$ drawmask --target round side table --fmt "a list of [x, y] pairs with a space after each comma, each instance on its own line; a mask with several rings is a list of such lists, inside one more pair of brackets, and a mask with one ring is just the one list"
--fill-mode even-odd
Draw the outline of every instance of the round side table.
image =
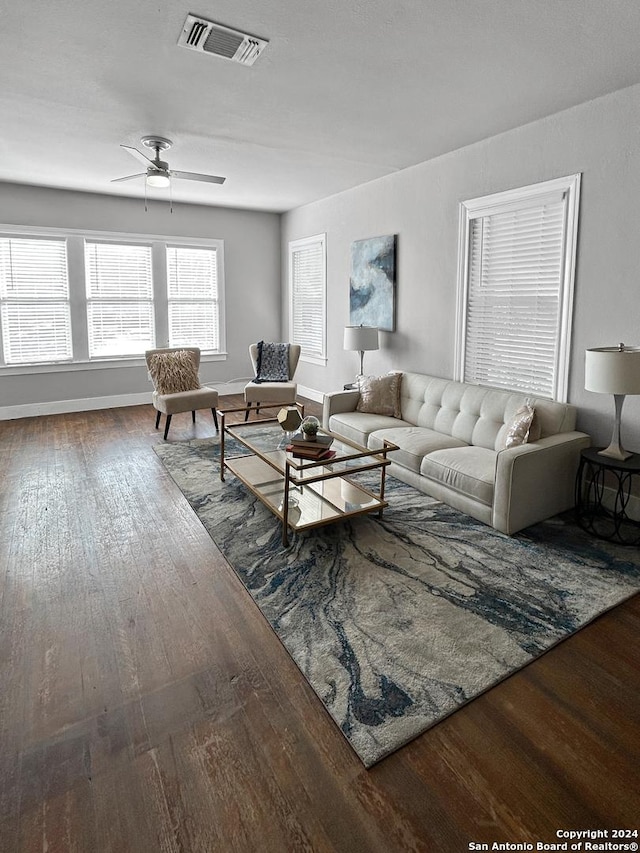
[[[583, 529], [600, 538], [628, 545], [636, 545], [640, 543], [640, 520], [629, 516], [628, 509], [633, 494], [632, 487], [635, 481], [640, 487], [640, 454], [634, 454], [626, 460], [620, 461], [599, 454], [600, 448], [590, 448], [582, 451], [576, 479], [576, 521]], [[640, 489], [636, 489], [636, 500], [640, 494]]]

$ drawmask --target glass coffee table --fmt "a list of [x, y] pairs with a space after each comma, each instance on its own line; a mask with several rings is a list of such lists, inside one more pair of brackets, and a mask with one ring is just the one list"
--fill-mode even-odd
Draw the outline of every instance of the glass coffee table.
[[[335, 435], [330, 449], [336, 453], [329, 460], [311, 460], [298, 458], [286, 450], [287, 438], [275, 417], [231, 425], [226, 423], [226, 415], [246, 411], [245, 407], [238, 409], [217, 410], [220, 420], [220, 477], [223, 482], [228, 471], [233, 474], [282, 522], [282, 543], [288, 546], [288, 532], [313, 528], [346, 518], [373, 512], [380, 514], [388, 504], [384, 497], [386, 468], [390, 463], [386, 453], [397, 449], [397, 445], [385, 441], [383, 448], [376, 453]], [[378, 488], [372, 491], [352, 479], [356, 473], [379, 470]], [[279, 409], [288, 403], [260, 407], [264, 410]], [[227, 445], [230, 437], [240, 446], [231, 450]], [[322, 435], [332, 434], [320, 429]]]

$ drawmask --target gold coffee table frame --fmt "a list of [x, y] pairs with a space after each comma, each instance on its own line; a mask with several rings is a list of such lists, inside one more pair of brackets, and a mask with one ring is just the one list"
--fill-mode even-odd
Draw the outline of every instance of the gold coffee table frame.
[[[381, 516], [388, 503], [384, 498], [386, 469], [390, 462], [386, 453], [399, 448], [386, 440], [382, 449], [374, 452], [336, 435], [331, 448], [337, 452], [330, 460], [309, 460], [296, 458], [285, 449], [286, 434], [281, 428], [275, 416], [231, 425], [226, 424], [226, 415], [247, 411], [248, 406], [230, 409], [218, 410], [220, 421], [220, 478], [224, 482], [226, 471], [232, 472], [282, 523], [282, 544], [287, 547], [289, 528], [294, 531], [318, 527], [346, 518], [376, 512]], [[371, 470], [380, 470], [379, 491], [372, 491], [351, 479], [352, 475]], [[225, 441], [227, 437], [231, 437], [250, 452], [240, 455], [226, 456]], [[261, 410], [279, 409], [291, 403], [260, 405]], [[273, 428], [273, 436], [257, 433], [260, 428]], [[321, 434], [332, 435], [323, 429]]]

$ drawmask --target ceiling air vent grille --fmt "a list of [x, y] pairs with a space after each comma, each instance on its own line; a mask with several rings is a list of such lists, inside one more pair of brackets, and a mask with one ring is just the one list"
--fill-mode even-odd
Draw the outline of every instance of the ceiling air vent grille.
[[268, 41], [189, 14], [186, 19], [178, 42], [180, 46], [221, 57], [246, 65], [253, 65], [255, 61], [268, 43]]

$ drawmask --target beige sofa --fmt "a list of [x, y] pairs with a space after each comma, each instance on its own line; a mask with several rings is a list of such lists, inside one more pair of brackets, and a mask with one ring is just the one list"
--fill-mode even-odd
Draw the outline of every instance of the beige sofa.
[[[323, 426], [336, 434], [373, 449], [380, 449], [385, 438], [400, 448], [390, 454], [389, 473], [506, 534], [512, 534], [523, 528], [573, 507], [575, 478], [581, 450], [591, 445], [589, 435], [575, 431], [576, 410], [573, 406], [415, 373], [403, 373], [401, 385], [400, 418], [358, 411], [359, 390], [350, 390], [324, 395]], [[506, 436], [516, 411], [527, 402], [534, 405], [540, 431], [539, 440], [504, 449]]]

